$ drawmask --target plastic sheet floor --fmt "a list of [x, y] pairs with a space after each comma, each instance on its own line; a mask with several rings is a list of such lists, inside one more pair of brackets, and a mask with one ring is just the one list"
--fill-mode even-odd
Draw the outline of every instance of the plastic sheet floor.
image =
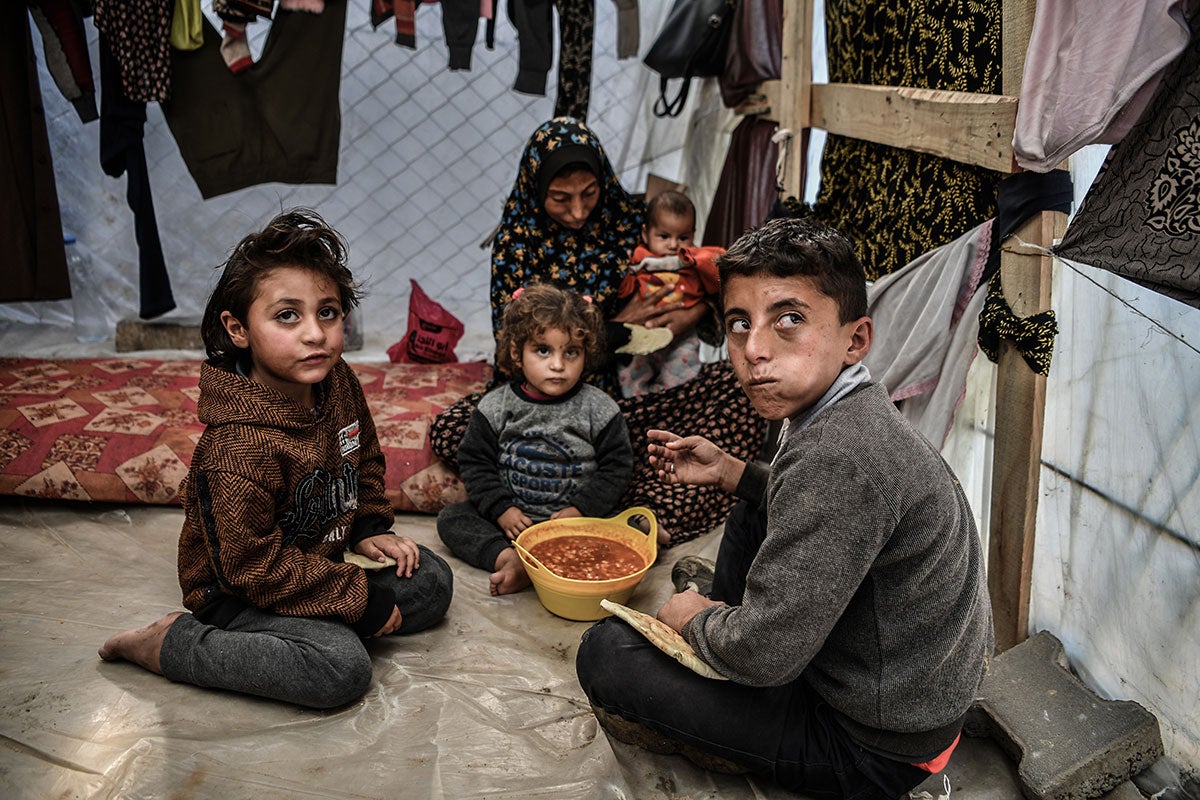
[[[499, 599], [489, 596], [485, 574], [449, 557], [434, 530], [432, 517], [400, 516], [395, 528], [449, 558], [457, 573], [454, 599], [446, 619], [429, 632], [372, 643], [375, 677], [363, 699], [339, 710], [317, 711], [172, 682], [127, 663], [104, 663], [95, 651], [110, 634], [180, 608], [174, 554], [183, 512], [167, 507], [57, 504], [7, 497], [0, 504], [0, 797], [10, 800], [53, 798], [484, 798], [614, 799], [798, 798], [762, 780], [705, 773], [680, 757], [655, 755], [610, 739], [597, 726], [575, 677], [574, 657], [585, 623], [571, 622], [546, 613], [532, 590]], [[965, 739], [949, 769], [955, 800], [1016, 800], [1021, 797], [1012, 765], [990, 741]], [[628, 604], [651, 613], [670, 595], [669, 567], [683, 555], [715, 556], [720, 534], [713, 534], [662, 553]], [[937, 799], [943, 784], [939, 774], [922, 785]]]
[[[451, 558], [456, 574], [455, 597], [445, 620], [427, 633], [373, 642], [374, 681], [363, 699], [339, 710], [317, 711], [168, 681], [128, 663], [104, 663], [96, 656], [99, 645], [116, 630], [143, 624], [179, 607], [175, 547], [183, 512], [168, 507], [61, 504], [3, 497], [0, 510], [0, 798], [448, 798], [773, 798], [794, 796], [754, 779], [707, 774], [680, 757], [655, 755], [610, 740], [599, 729], [574, 674], [574, 657], [585, 623], [562, 620], [544, 610], [532, 589], [503, 599], [489, 596], [486, 574]], [[664, 553], [628, 603], [651, 612], [670, 594], [669, 565], [685, 554], [715, 555], [718, 539], [713, 534]], [[401, 516], [395, 528], [449, 558], [428, 517]]]

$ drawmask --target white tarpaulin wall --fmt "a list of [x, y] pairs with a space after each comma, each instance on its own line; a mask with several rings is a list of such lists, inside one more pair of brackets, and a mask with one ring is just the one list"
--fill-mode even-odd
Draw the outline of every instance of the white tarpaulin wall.
[[[1053, 631], [1063, 642], [1077, 672], [1105, 697], [1138, 700], [1158, 716], [1168, 754], [1193, 771], [1200, 770], [1200, 412], [1200, 311], [1098, 269], [1060, 263], [1056, 266], [1053, 301], [1061, 328], [1048, 381], [1040, 499], [1034, 560], [1031, 627]], [[1099, 163], [1094, 153], [1075, 158], [1077, 183], [1087, 184]]]

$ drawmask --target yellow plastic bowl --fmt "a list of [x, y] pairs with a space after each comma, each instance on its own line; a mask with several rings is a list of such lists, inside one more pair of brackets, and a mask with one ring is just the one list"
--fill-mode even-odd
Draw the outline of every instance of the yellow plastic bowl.
[[[612, 518], [579, 517], [545, 521], [531, 526], [519, 534], [514, 544], [542, 604], [551, 613], [570, 620], [587, 621], [598, 620], [611, 614], [599, 605], [602, 598], [624, 605], [657, 557], [657, 521], [652, 511], [644, 507], [633, 507]], [[568, 579], [553, 573], [528, 551], [538, 544], [551, 539], [571, 535], [590, 535], [612, 540], [630, 547], [645, 559], [645, 566], [635, 573], [610, 580], [596, 581]], [[648, 534], [630, 525], [628, 520], [639, 515], [646, 517], [651, 525]]]

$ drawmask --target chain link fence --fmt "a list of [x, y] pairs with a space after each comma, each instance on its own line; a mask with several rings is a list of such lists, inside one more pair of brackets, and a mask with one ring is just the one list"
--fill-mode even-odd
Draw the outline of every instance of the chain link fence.
[[[395, 46], [391, 21], [373, 31], [366, 0], [350, 0], [344, 46], [341, 89], [342, 124], [337, 186], [266, 184], [203, 201], [157, 105], [148, 106], [145, 142], [157, 220], [178, 309], [168, 317], [199, 317], [226, 253], [239, 239], [285, 207], [308, 206], [317, 210], [349, 240], [352, 270], [368, 289], [359, 320], [368, 340], [388, 344], [404, 334], [411, 279], [463, 320], [470, 336], [490, 346], [488, 299], [489, 251], [479, 245], [494, 228], [515, 175], [520, 152], [531, 131], [553, 114], [556, 68], [550, 71], [546, 97], [523, 96], [510, 89], [517, 72], [517, 35], [499, 3], [494, 51], [485, 48], [481, 22], [470, 71], [450, 71], [438, 5], [423, 3], [417, 8], [417, 49]], [[92, 253], [95, 281], [83, 289], [102, 293], [112, 321], [137, 317], [137, 254], [132, 215], [124, 200], [125, 180], [106, 177], [99, 167], [99, 123], [82, 124], [42, 67], [41, 81], [64, 225]], [[597, 0], [592, 88], [589, 118], [628, 188], [641, 189], [648, 170], [676, 178], [689, 123], [651, 121], [647, 110], [658, 79], [636, 59], [616, 59], [616, 6], [607, 0]], [[72, 323], [70, 302], [0, 304], [0, 321]], [[665, 0], [641, 0], [641, 52], [645, 51], [664, 12]], [[253, 53], [258, 56], [271, 22], [262, 19], [249, 27]], [[96, 72], [96, 32], [89, 19], [87, 27]]]

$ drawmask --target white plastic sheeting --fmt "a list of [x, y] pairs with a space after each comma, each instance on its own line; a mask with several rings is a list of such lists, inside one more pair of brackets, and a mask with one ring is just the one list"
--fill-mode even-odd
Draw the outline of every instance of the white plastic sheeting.
[[[243, 797], [266, 798], [540, 798], [592, 800], [599, 798], [772, 798], [795, 797], [755, 780], [706, 773], [681, 757], [656, 755], [610, 740], [598, 727], [574, 674], [574, 657], [585, 623], [562, 620], [545, 611], [532, 590], [496, 599], [489, 594], [486, 574], [449, 557], [433, 529], [433, 517], [401, 516], [395, 528], [451, 559], [456, 580], [454, 600], [444, 621], [428, 632], [371, 643], [375, 677], [364, 698], [342, 709], [319, 711], [169, 681], [131, 664], [101, 662], [95, 652], [107, 636], [180, 607], [174, 554], [183, 511], [176, 508], [57, 504], [0, 498], [0, 649], [4, 659], [0, 689], [0, 796], [13, 800], [59, 797], [116, 798]], [[715, 555], [719, 537], [713, 534], [664, 553], [628, 602], [651, 612], [670, 594], [669, 565], [684, 554]]]

